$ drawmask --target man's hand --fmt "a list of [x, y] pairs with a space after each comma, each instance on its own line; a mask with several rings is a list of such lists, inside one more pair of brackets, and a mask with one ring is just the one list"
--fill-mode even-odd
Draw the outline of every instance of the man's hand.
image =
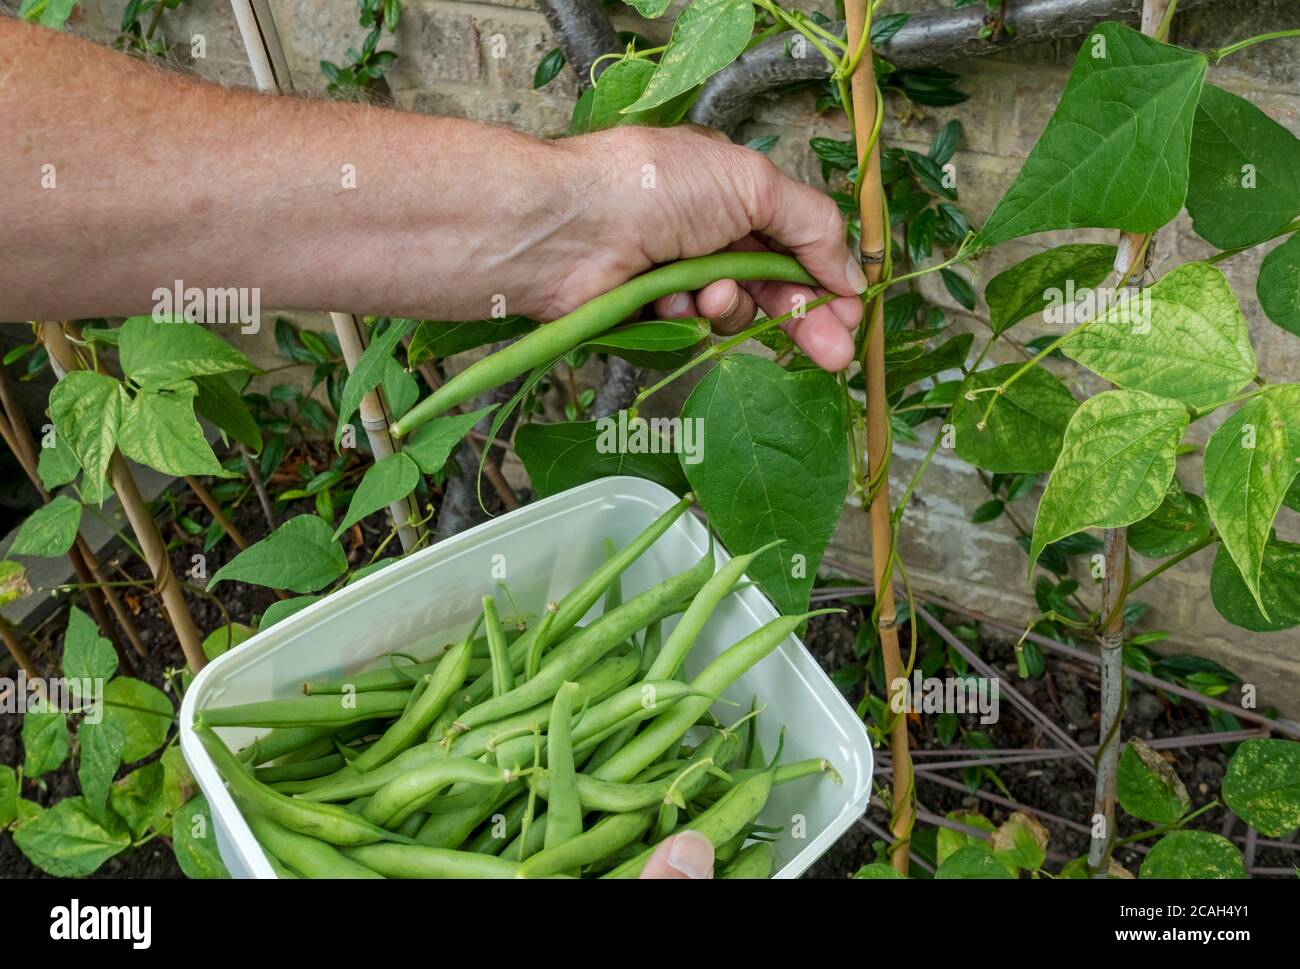
[[661, 842], [646, 864], [639, 878], [644, 879], [668, 880], [701, 879], [711, 879], [714, 874], [714, 850], [710, 841], [700, 833], [688, 829]]
[[[815, 363], [836, 371], [850, 363], [865, 278], [846, 247], [838, 209], [829, 198], [781, 174], [766, 158], [703, 129], [620, 129], [559, 141], [538, 140], [501, 127], [342, 103], [262, 96], [201, 83], [78, 39], [0, 16], [0, 57], [6, 93], [0, 104], [0, 160], [7, 188], [0, 198], [0, 320], [51, 319], [150, 313], [158, 288], [256, 288], [262, 307], [319, 309], [448, 320], [480, 319], [513, 312], [548, 321], [657, 264], [732, 248], [788, 250], [836, 299], [786, 327]], [[694, 294], [669, 296], [653, 309], [662, 317], [706, 315], [721, 332], [736, 332], [753, 318], [756, 306], [775, 316], [815, 293], [797, 285], [722, 281]]]

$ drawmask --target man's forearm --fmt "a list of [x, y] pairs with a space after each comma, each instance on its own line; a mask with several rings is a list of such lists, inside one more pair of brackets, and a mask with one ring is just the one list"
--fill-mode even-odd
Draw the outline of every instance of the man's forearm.
[[[557, 146], [506, 130], [476, 123], [403, 114], [362, 105], [274, 97], [197, 82], [83, 41], [0, 17], [0, 126], [11, 133], [0, 142], [0, 165], [7, 181], [0, 196], [1, 320], [148, 313], [158, 287], [257, 287], [264, 307], [323, 308], [346, 311], [471, 318], [489, 315], [489, 297], [517, 280], [492, 285], [504, 258], [563, 229], [571, 210]], [[493, 165], [492, 187], [485, 185], [484, 160]]]

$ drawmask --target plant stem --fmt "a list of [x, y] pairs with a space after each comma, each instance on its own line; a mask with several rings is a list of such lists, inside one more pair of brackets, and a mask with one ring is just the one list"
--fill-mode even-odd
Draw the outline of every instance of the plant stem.
[[1223, 250], [1202, 261], [1208, 264], [1214, 264], [1263, 244], [1284, 235], [1300, 230], [1300, 220], [1296, 220], [1259, 242]]
[[21, 641], [13, 625], [4, 617], [0, 615], [0, 639], [3, 639], [6, 649], [19, 667], [31, 681], [39, 679], [40, 674]]
[[237, 447], [250, 481], [258, 498], [269, 531], [274, 531], [278, 526], [277, 518], [270, 498], [256, 461], [243, 443], [238, 443]]
[[246, 539], [240, 531], [228, 517], [204, 486], [193, 476], [186, 475], [184, 479], [192, 491], [221, 527], [223, 531], [241, 551], [247, 549], [249, 545]]
[[1300, 27], [1286, 30], [1272, 32], [1254, 36], [1211, 52], [1216, 65], [1226, 57], [1236, 52], [1259, 43], [1279, 39], [1294, 37], [1300, 37]]
[[[173, 572], [162, 537], [130, 471], [120, 454], [114, 451], [109, 466], [110, 480], [135, 535], [152, 574], [165, 611], [192, 672], [198, 672], [206, 663], [199, 635], [180, 586]], [[80, 369], [80, 364], [59, 323], [47, 321], [41, 324], [44, 343], [61, 377], [72, 370]]]
[[[899, 648], [897, 616], [889, 565], [893, 556], [894, 539], [888, 481], [890, 431], [884, 360], [883, 298], [878, 295], [866, 303], [870, 315], [861, 364], [867, 391], [867, 469], [875, 492], [870, 496], [871, 554], [876, 601], [875, 612], [890, 708], [901, 685], [902, 662]], [[863, 49], [861, 60], [850, 79], [853, 124], [858, 152], [861, 233], [859, 250], [869, 283], [878, 284], [887, 274], [888, 242], [878, 140], [873, 139], [873, 126], [880, 111], [869, 34], [869, 12], [866, 0], [844, 0], [849, 50]], [[892, 867], [906, 875], [915, 813], [915, 793], [906, 717], [898, 714], [890, 725], [892, 768], [892, 811], [890, 829], [896, 840], [890, 851]]]

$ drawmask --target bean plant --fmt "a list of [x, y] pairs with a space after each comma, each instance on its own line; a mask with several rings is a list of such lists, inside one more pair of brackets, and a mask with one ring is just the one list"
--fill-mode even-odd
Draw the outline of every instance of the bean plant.
[[[484, 420], [492, 439], [547, 380], [561, 387], [585, 355], [615, 356], [667, 375], [643, 388], [621, 418], [659, 446], [610, 452], [580, 393], [570, 397], [564, 422], [527, 421], [512, 442], [539, 498], [608, 474], [636, 474], [695, 497], [732, 555], [781, 549], [753, 560], [747, 572], [785, 616], [802, 616], [846, 498], [867, 507], [889, 475], [867, 471], [868, 422], [883, 418], [893, 437], [933, 441], [892, 508], [885, 580], [912, 589], [896, 544], [910, 500], [941, 447], [978, 469], [992, 495], [980, 517], [997, 518], [1045, 481], [1032, 524], [1026, 518], [1027, 581], [1039, 563], [1053, 576], [1035, 589], [1048, 628], [1094, 637], [1129, 607], [1129, 595], [1202, 549], [1215, 550], [1207, 591], [1224, 619], [1255, 634], [1300, 626], [1300, 546], [1276, 537], [1278, 516], [1300, 510], [1300, 385], [1264, 379], [1238, 302], [1218, 264], [1280, 238], [1263, 262], [1252, 294], [1271, 323], [1300, 337], [1299, 140], [1246, 100], [1212, 84], [1212, 66], [1260, 37], [1205, 54], [1159, 41], [1115, 23], [1100, 23], [1083, 40], [1065, 92], [1020, 172], [978, 230], [961, 210], [950, 172], [962, 129], [948, 124], [925, 153], [890, 147], [881, 152], [882, 213], [888, 239], [881, 278], [863, 296], [868, 310], [883, 303], [887, 415], [867, 413], [863, 364], [837, 375], [818, 370], [780, 331], [805, 305], [714, 343], [703, 320], [625, 320], [658, 297], [725, 278], [813, 282], [792, 258], [774, 253], [724, 253], [653, 269], [548, 326], [505, 314], [474, 322], [370, 319], [370, 344], [347, 376], [329, 339], [277, 325], [277, 339], [290, 362], [310, 366], [334, 414], [300, 391], [244, 392], [257, 368], [229, 342], [192, 320], [136, 319], [69, 332], [84, 365], [59, 381], [48, 403], [54, 435], [40, 458], [47, 487], [76, 482], [74, 495], [47, 505], [24, 525], [13, 555], [62, 555], [73, 543], [82, 514], [107, 499], [116, 452], [170, 475], [240, 481], [281, 476], [289, 436], [333, 431], [329, 463], [302, 469], [278, 506], [309, 499], [314, 512], [296, 514], [190, 587], [203, 596], [231, 581], [263, 586], [281, 595], [260, 617], [261, 630], [393, 559], [382, 557], [401, 521], [366, 562], [348, 560], [348, 530], [412, 494], [430, 494], [451, 462], [472, 460], [461, 443]], [[187, 873], [221, 875], [203, 812], [174, 753], [173, 697], [124, 675], [90, 619], [73, 609], [64, 636], [63, 673], [106, 680], [104, 716], [36, 709], [25, 715], [23, 768], [0, 768], [0, 820], [31, 859], [54, 874], [88, 874], [113, 855], [168, 830]], [[814, 49], [830, 66], [818, 108], [843, 112], [871, 142], [822, 140], [813, 146], [856, 240], [863, 186], [857, 159], [880, 142], [881, 117], [854, 120], [849, 85], [865, 54], [823, 19], [764, 0], [695, 0], [678, 15], [666, 45], [637, 42], [603, 59], [573, 109], [574, 135], [623, 125], [670, 126], [682, 122], [704, 83], [756, 43], [792, 30], [789, 57]], [[1241, 877], [1245, 868], [1231, 841], [1186, 827], [1200, 811], [1160, 756], [1130, 740], [1119, 759], [1117, 800], [1154, 841], [1142, 877]], [[921, 297], [917, 281], [936, 273], [954, 302], [973, 314], [979, 258], [1010, 241], [1052, 231], [1109, 228], [1138, 236], [1140, 249], [1185, 209], [1213, 255], [1169, 268], [1147, 285], [1140, 259], [1116, 274], [1116, 245], [1072, 241], [1040, 251], [986, 281], [987, 333], [951, 332], [950, 316]], [[1280, 838], [1300, 827], [1300, 744], [1260, 739], [1237, 747], [1223, 785], [1223, 802], [1263, 834]], [[988, 830], [988, 844], [939, 836], [939, 877], [1044, 875], [1046, 835], [1019, 813], [999, 829], [965, 815], [963, 823]], [[359, 0], [369, 39], [344, 68], [323, 67], [337, 95], [364, 94], [382, 75], [381, 29], [397, 27], [398, 3]], [[676, 417], [702, 429], [702, 461], [679, 460], [674, 439], [641, 418], [652, 397], [686, 374], [702, 375]], [[936, 69], [900, 70], [876, 57], [873, 82], [919, 106], [961, 103], [957, 75]], [[394, 405], [396, 453], [358, 468], [355, 419], [361, 398], [381, 384]], [[1129, 550], [1120, 559], [1113, 607], [1091, 606], [1067, 559], [1086, 555], [1094, 585], [1108, 579], [1092, 529], [1126, 530]], [[42, 810], [20, 792], [74, 755], [83, 794]], [[513, 340], [470, 366], [419, 384], [410, 371]], [[1110, 386], [1081, 400], [1059, 374], [1070, 360]], [[209, 656], [234, 647], [253, 630], [228, 621], [205, 638]], [[1044, 313], [1062, 328], [1045, 340], [1018, 342], [1015, 329]], [[866, 36], [883, 45], [907, 15], [869, 16]], [[1055, 877], [1113, 872], [1111, 834], [1101, 864], [1073, 861]], [[0, 588], [10, 597], [27, 592], [21, 564], [0, 563]], [[1185, 488], [1177, 465], [1195, 451], [1204, 459], [1199, 487]], [[864, 704], [883, 737], [896, 721], [876, 696]], [[627, 0], [646, 19], [664, 16], [668, 0]], [[478, 395], [508, 385], [505, 404], [469, 409]], [[911, 622], [906, 676], [919, 656], [919, 632]], [[197, 418], [222, 431], [218, 457]], [[862, 877], [895, 877], [896, 867], [867, 865]], [[994, 351], [1023, 355], [1023, 362], [989, 365]], [[70, 5], [24, 3], [28, 17]], [[174, 670], [168, 687], [182, 692], [190, 674]], [[1033, 673], [1033, 653], [1020, 649], [1021, 675]], [[897, 807], [913, 794], [881, 790]], [[1129, 655], [1154, 661], [1134, 639]]]

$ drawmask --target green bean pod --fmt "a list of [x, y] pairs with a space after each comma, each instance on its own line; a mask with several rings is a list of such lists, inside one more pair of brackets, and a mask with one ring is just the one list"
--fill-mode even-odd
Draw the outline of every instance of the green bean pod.
[[488, 595], [481, 598], [483, 615], [488, 641], [492, 680], [492, 695], [496, 697], [507, 693], [514, 688], [514, 676], [507, 643], [500, 625], [500, 620], [493, 597]]
[[484, 797], [480, 802], [457, 811], [432, 813], [415, 837], [419, 844], [448, 849], [458, 849], [480, 824], [494, 813], [498, 807], [517, 795], [522, 788], [522, 781], [515, 781], [503, 786], [483, 787]]
[[369, 845], [345, 849], [344, 855], [388, 878], [405, 879], [489, 879], [514, 877], [518, 865], [490, 855], [425, 846]]
[[638, 309], [663, 296], [699, 289], [719, 279], [780, 281], [813, 285], [815, 281], [792, 257], [768, 252], [727, 252], [681, 261], [654, 269], [594, 299], [556, 321], [536, 329], [510, 345], [473, 364], [441, 386], [392, 425], [392, 433], [399, 438], [450, 409], [566, 353], [619, 323]]
[[256, 768], [254, 776], [263, 783], [269, 784], [288, 781], [313, 780], [334, 772], [345, 766], [346, 761], [340, 753], [335, 752], [312, 760], [292, 762], [284, 764]]
[[[546, 632], [551, 643], [559, 642], [582, 618], [604, 593], [612, 581], [629, 567], [690, 508], [694, 501], [693, 495], [688, 494], [658, 517], [630, 543], [590, 573], [556, 603], [556, 613]], [[516, 672], [522, 670], [540, 628], [540, 623], [519, 637], [511, 646], [511, 660]], [[489, 695], [491, 688], [491, 676], [482, 676], [465, 691], [465, 706], [477, 703]]]
[[[671, 746], [677, 743], [711, 704], [705, 695], [683, 699], [649, 724], [621, 750], [592, 774], [600, 780], [626, 781], [644, 769]], [[809, 617], [833, 610], [819, 610], [799, 616], [781, 617], [768, 623], [730, 647], [708, 664], [694, 679], [691, 685], [702, 694], [719, 695], [748, 670], [774, 650]]]
[[547, 775], [550, 781], [550, 796], [548, 800], [548, 812], [551, 816], [545, 835], [544, 847], [549, 848], [579, 835], [583, 829], [583, 812], [578, 793], [571, 732], [575, 698], [580, 688], [575, 682], [565, 682], [557, 692], [552, 705], [547, 735]]
[[258, 841], [267, 853], [273, 855], [285, 865], [308, 878], [349, 879], [377, 879], [383, 876], [345, 856], [337, 848], [318, 839], [292, 831], [260, 813], [251, 812], [246, 815], [246, 820]]
[[265, 764], [303, 749], [323, 739], [328, 741], [338, 729], [334, 726], [313, 726], [311, 727], [290, 727], [274, 729], [238, 752], [238, 759], [242, 762], [254, 766]]
[[[708, 838], [716, 850], [744, 831], [745, 827], [755, 819], [765, 805], [771, 790], [774, 770], [770, 769], [737, 785], [711, 807], [691, 820], [685, 828], [696, 831]], [[607, 878], [637, 878], [654, 851], [652, 846], [636, 857], [603, 876]]]
[[434, 672], [426, 675], [429, 684], [417, 701], [403, 711], [402, 715], [385, 732], [383, 736], [350, 764], [351, 769], [361, 772], [369, 771], [382, 765], [413, 745], [425, 734], [463, 684], [470, 658], [471, 642], [467, 639], [444, 654]]
[[463, 850], [492, 855], [500, 855], [506, 847], [520, 832], [529, 797], [525, 794], [514, 798], [504, 807], [489, 817], [477, 834], [464, 843]]
[[395, 778], [376, 791], [361, 815], [376, 825], [391, 829], [397, 827], [412, 813], [421, 808], [442, 789], [456, 783], [462, 783], [489, 786], [508, 783], [514, 778], [509, 771], [464, 758], [446, 758]]
[[[310, 695], [371, 692], [377, 690], [400, 689], [409, 687], [423, 675], [434, 672], [443, 656], [458, 644], [447, 644], [441, 653], [426, 661], [400, 664], [393, 662], [398, 654], [388, 654], [389, 665], [362, 673], [326, 680], [306, 682], [303, 686], [303, 692]], [[490, 667], [486, 636], [473, 639], [470, 669], [476, 676]], [[515, 628], [507, 627], [502, 630], [508, 642], [512, 642], [521, 635]]]
[[411, 695], [411, 689], [336, 695], [306, 696], [255, 702], [203, 710], [202, 717], [212, 727], [339, 727], [377, 718], [401, 715]]
[[558, 609], [558, 605], [550, 602], [546, 607], [529, 646], [524, 665], [524, 680], [533, 679], [539, 669], [543, 655], [550, 644], [551, 631]]
[[546, 846], [521, 864], [514, 876], [520, 878], [540, 878], [567, 872], [580, 871], [583, 866], [596, 861], [638, 840], [648, 829], [653, 819], [653, 811], [642, 811], [609, 815], [599, 821], [586, 831], [552, 846]]
[[201, 719], [195, 723], [195, 732], [235, 796], [247, 802], [256, 810], [291, 830], [336, 845], [358, 845], [384, 840], [400, 841], [407, 840], [333, 805], [313, 804], [292, 798], [271, 789], [255, 780], [216, 735], [209, 724]]
[[650, 623], [674, 611], [679, 601], [700, 588], [712, 574], [714, 559], [711, 547], [695, 566], [626, 601], [566, 641], [550, 653], [536, 676], [508, 693], [491, 699], [469, 709], [456, 720], [456, 729], [461, 732], [528, 708], [552, 697], [562, 683], [577, 676], [581, 671]]

